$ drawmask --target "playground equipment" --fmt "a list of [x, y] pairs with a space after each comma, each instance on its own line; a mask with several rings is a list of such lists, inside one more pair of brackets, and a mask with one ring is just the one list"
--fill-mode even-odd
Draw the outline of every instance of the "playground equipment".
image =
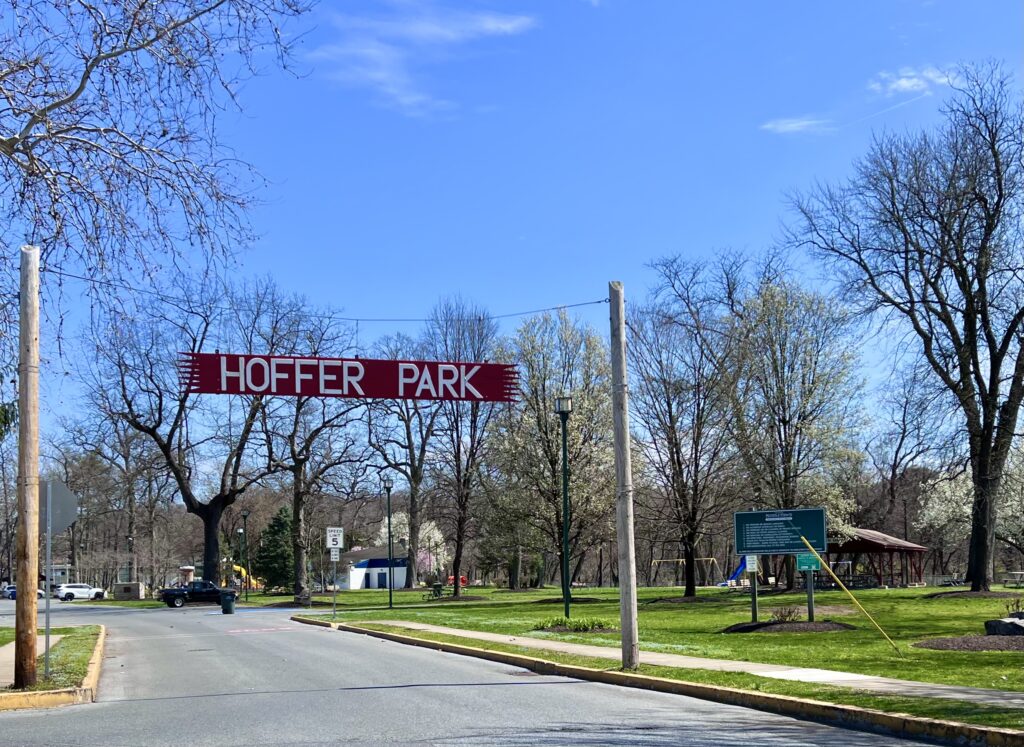
[[[724, 578], [722, 572], [715, 558], [694, 558], [697, 581], [697, 586], [712, 586], [716, 585], [716, 579]], [[675, 559], [660, 559], [652, 560], [653, 564], [664, 563], [675, 563], [679, 569], [685, 569], [686, 560], [681, 558]]]

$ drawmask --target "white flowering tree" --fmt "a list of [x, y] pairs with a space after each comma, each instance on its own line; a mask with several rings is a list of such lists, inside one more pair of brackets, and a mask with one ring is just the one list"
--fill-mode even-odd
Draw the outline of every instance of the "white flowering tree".
[[[428, 519], [421, 522], [419, 528], [419, 542], [416, 558], [417, 567], [425, 569], [428, 573], [446, 567], [451, 558], [444, 535], [434, 521]], [[410, 531], [409, 515], [405, 512], [393, 512], [391, 522], [393, 544], [397, 547], [403, 545], [408, 546]], [[378, 546], [386, 546], [388, 541], [388, 526], [385, 518], [376, 537], [375, 542]], [[394, 556], [399, 556], [403, 553], [399, 549]]]

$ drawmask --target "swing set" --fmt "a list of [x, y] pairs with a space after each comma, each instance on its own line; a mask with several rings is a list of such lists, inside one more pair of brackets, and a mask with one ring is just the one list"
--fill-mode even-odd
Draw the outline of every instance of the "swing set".
[[[716, 559], [712, 557], [710, 558], [694, 558], [697, 581], [697, 585], [705, 587], [710, 586], [715, 586], [718, 582], [724, 578]], [[651, 562], [656, 565], [660, 563], [675, 564], [677, 569], [685, 571], [686, 560], [682, 558], [674, 559], [656, 559]]]

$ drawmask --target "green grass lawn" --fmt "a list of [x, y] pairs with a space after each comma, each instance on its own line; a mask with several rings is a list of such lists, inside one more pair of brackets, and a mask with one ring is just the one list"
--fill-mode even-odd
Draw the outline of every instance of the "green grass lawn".
[[161, 607], [165, 606], [163, 602], [155, 599], [135, 600], [116, 600], [108, 599], [100, 601], [90, 601], [89, 604], [93, 604], [105, 606], [116, 607], [150, 608]]
[[[96, 626], [80, 626], [51, 628], [51, 636], [64, 636], [51, 647], [50, 656], [50, 679], [44, 681], [44, 656], [39, 656], [37, 660], [38, 681], [36, 685], [27, 689], [34, 691], [42, 691], [80, 686], [87, 673], [89, 661], [93, 653], [100, 628]], [[14, 641], [14, 628], [0, 628], [0, 645]], [[39, 629], [38, 635], [41, 640], [46, 631]]]
[[[1024, 691], [1024, 652], [965, 652], [922, 649], [911, 646], [916, 640], [984, 633], [983, 621], [1005, 615], [1007, 599], [923, 598], [936, 589], [867, 590], [856, 596], [894, 640], [905, 658], [901, 658], [840, 591], [816, 593], [817, 620], [832, 619], [854, 625], [854, 630], [825, 633], [782, 633], [726, 634], [720, 632], [729, 625], [750, 620], [749, 596], [723, 590], [701, 590], [700, 596], [711, 601], [695, 603], [674, 603], [658, 600], [680, 596], [680, 589], [639, 589], [639, 629], [641, 649], [694, 656], [820, 668], [937, 683]], [[425, 622], [450, 627], [619, 647], [617, 634], [554, 634], [532, 630], [538, 622], [561, 614], [561, 605], [541, 602], [558, 598], [558, 590], [523, 593], [470, 589], [470, 593], [487, 597], [483, 602], [425, 603], [418, 596], [414, 605], [403, 600], [392, 610], [356, 610], [340, 599], [359, 592], [339, 594], [338, 620], [392, 619]], [[603, 618], [617, 625], [618, 613], [616, 589], [586, 589], [575, 592], [575, 597], [597, 600], [573, 605], [573, 615]], [[761, 619], [768, 619], [773, 608], [805, 606], [804, 593], [761, 596]], [[380, 596], [352, 598], [376, 602]]]
[[[749, 690], [771, 694], [783, 695], [848, 705], [894, 713], [903, 713], [921, 717], [957, 721], [984, 726], [1024, 730], [1024, 710], [946, 699], [884, 695], [850, 689], [817, 684], [779, 680], [749, 674], [696, 669], [684, 669], [641, 665], [637, 671], [641, 674], [693, 683]], [[542, 651], [506, 644], [484, 641], [391, 626], [367, 624], [367, 628], [397, 632], [414, 637], [524, 655], [570, 665], [603, 670], [618, 669], [607, 660]]]
[[62, 639], [51, 648], [50, 659], [50, 680], [43, 680], [44, 664], [44, 657], [40, 656], [37, 661], [38, 681], [30, 690], [48, 690], [80, 686], [87, 673], [89, 661], [93, 653], [100, 628], [96, 626], [81, 626], [51, 629], [51, 635], [63, 635]]

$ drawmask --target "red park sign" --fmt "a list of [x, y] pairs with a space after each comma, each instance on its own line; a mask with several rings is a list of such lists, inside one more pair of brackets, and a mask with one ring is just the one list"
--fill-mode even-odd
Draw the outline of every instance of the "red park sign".
[[178, 364], [180, 380], [184, 389], [191, 393], [383, 399], [413, 399], [492, 402], [514, 402], [518, 392], [518, 374], [515, 366], [508, 364], [325, 358], [211, 353], [182, 353]]

